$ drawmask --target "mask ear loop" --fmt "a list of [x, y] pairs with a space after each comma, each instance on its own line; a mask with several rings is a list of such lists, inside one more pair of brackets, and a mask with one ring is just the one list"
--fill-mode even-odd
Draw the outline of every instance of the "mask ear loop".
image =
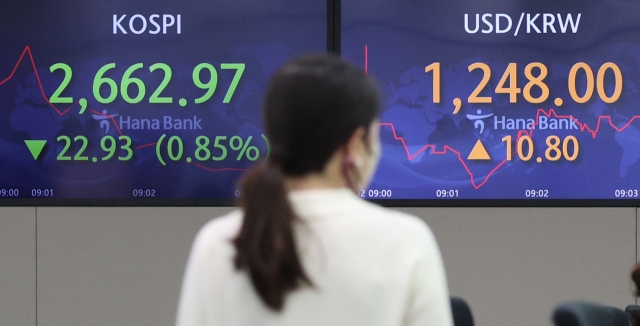
[[354, 187], [355, 189], [354, 183], [349, 173], [352, 169], [354, 165], [353, 161], [346, 155], [344, 155], [341, 164], [341, 173], [344, 180], [348, 188], [352, 190], [353, 191], [355, 191]]
[[357, 194], [359, 189], [356, 189], [356, 184], [360, 182], [360, 177], [359, 173], [356, 168], [356, 165], [352, 159], [345, 153], [342, 160], [341, 167], [341, 172], [344, 180], [347, 185], [347, 187]]

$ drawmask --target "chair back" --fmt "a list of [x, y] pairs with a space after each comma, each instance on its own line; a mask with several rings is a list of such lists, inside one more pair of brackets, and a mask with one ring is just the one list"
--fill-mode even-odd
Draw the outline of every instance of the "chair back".
[[634, 325], [629, 314], [617, 308], [599, 305], [594, 303], [578, 301], [564, 303], [556, 307], [553, 313], [552, 318], [555, 326], [627, 326]]
[[474, 322], [473, 317], [471, 310], [469, 306], [464, 299], [460, 298], [452, 297], [451, 300], [451, 305], [454, 323], [454, 326], [474, 326]]
[[639, 315], [640, 313], [640, 306], [636, 305], [630, 305], [625, 308], [625, 312], [629, 314], [630, 315], [632, 320], [634, 320], [634, 324], [637, 319], [636, 315], [637, 316], [640, 317]]

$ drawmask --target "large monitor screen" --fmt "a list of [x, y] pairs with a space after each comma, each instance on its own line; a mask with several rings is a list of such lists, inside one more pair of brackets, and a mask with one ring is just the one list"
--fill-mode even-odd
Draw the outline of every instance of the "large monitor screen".
[[640, 2], [627, 0], [567, 1], [483, 1], [455, 0], [447, 1], [351, 0], [342, 2], [342, 54], [379, 80], [383, 93], [383, 110], [381, 118], [382, 160], [370, 188], [361, 192], [362, 197], [375, 199], [490, 200], [572, 199], [577, 200], [632, 200], [640, 197]]
[[229, 200], [237, 196], [236, 183], [242, 172], [269, 153], [269, 144], [261, 129], [260, 108], [265, 87], [271, 73], [287, 60], [303, 53], [326, 51], [327, 2], [312, 0], [232, 0], [131, 1], [125, 0], [70, 1], [3, 0], [0, 6], [0, 204], [6, 199], [149, 199], [167, 200], [194, 199]]

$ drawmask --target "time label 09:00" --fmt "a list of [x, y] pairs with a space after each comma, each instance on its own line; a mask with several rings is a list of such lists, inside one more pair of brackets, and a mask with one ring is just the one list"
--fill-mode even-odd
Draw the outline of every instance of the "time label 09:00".
[[[53, 197], [54, 193], [53, 189], [32, 189], [31, 192], [31, 197]], [[20, 193], [19, 189], [0, 189], [0, 197], [17, 197], [21, 194]]]
[[376, 189], [371, 189], [367, 191], [365, 190], [361, 190], [359, 194], [360, 198], [390, 198], [392, 195], [392, 191], [389, 189], [384, 189], [380, 190]]

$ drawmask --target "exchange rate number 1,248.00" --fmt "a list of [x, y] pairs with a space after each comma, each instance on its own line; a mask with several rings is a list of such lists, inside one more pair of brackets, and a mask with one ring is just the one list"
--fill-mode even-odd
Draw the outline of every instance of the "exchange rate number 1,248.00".
[[[613, 103], [620, 98], [623, 87], [623, 77], [620, 69], [615, 63], [609, 62], [603, 64], [599, 69], [595, 78], [592, 68], [584, 62], [579, 62], [572, 66], [568, 76], [568, 90], [573, 100], [577, 103], [585, 103], [591, 99], [595, 88], [603, 103]], [[509, 94], [510, 103], [517, 103], [518, 95], [522, 93], [523, 97], [527, 102], [535, 104], [541, 103], [547, 100], [550, 94], [549, 87], [544, 81], [548, 74], [548, 68], [541, 62], [532, 62], [525, 66], [524, 73], [528, 81], [523, 88], [518, 87], [517, 76], [517, 63], [509, 63], [495, 90], [495, 94]], [[492, 71], [488, 64], [480, 62], [476, 62], [468, 66], [468, 71], [482, 70], [483, 78], [475, 89], [468, 97], [468, 103], [493, 103], [492, 96], [479, 96], [489, 83]], [[441, 97], [441, 79], [440, 62], [435, 62], [425, 67], [425, 73], [433, 72], [433, 103], [440, 103]], [[613, 75], [615, 80], [613, 93], [609, 96], [605, 91], [604, 83], [605, 75], [610, 71]], [[583, 71], [586, 78], [586, 89], [583, 95], [578, 94], [577, 85], [577, 77], [579, 71]], [[531, 91], [536, 86], [540, 91], [540, 95], [535, 98]]]

